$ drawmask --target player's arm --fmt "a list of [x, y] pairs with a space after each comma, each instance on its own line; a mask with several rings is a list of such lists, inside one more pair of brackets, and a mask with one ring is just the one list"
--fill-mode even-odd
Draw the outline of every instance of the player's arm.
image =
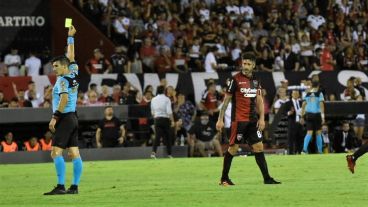
[[256, 98], [256, 105], [259, 115], [259, 119], [257, 124], [258, 126], [258, 130], [261, 131], [265, 128], [264, 113], [264, 103], [262, 95], [261, 89], [258, 89], [257, 95]]
[[223, 121], [225, 112], [228, 106], [228, 105], [232, 99], [232, 95], [227, 93], [226, 92], [224, 99], [222, 107], [221, 107], [218, 119], [219, 120]]
[[60, 99], [59, 104], [57, 110], [58, 111], [62, 113], [63, 111], [64, 113], [64, 110], [67, 104], [68, 100], [68, 95], [67, 93], [64, 93], [60, 94]]
[[96, 131], [96, 144], [98, 148], [101, 148], [102, 147], [101, 140], [101, 128], [98, 127]]
[[70, 62], [75, 62], [75, 58], [74, 45], [74, 36], [76, 32], [76, 30], [72, 24], [69, 28], [68, 32], [67, 47], [67, 55], [66, 55]]
[[303, 126], [304, 122], [304, 117], [305, 113], [306, 101], [303, 101], [303, 102], [301, 109], [301, 113], [300, 122]]

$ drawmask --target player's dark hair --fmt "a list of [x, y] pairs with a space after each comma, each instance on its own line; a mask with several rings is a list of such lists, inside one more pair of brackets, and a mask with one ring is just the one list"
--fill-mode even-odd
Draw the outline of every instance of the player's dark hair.
[[158, 86], [156, 91], [158, 95], [159, 94], [164, 94], [165, 90], [165, 87], [160, 85], [161, 86]]
[[69, 65], [70, 63], [69, 59], [65, 56], [63, 54], [62, 56], [58, 56], [53, 58], [51, 61], [51, 63], [58, 62], [60, 62], [60, 64], [65, 65]]
[[104, 111], [109, 108], [113, 108], [112, 105], [107, 105], [106, 107], [105, 105]]
[[250, 60], [254, 62], [256, 61], [256, 56], [251, 52], [245, 52], [247, 53], [243, 53], [241, 57], [243, 61], [244, 60]]

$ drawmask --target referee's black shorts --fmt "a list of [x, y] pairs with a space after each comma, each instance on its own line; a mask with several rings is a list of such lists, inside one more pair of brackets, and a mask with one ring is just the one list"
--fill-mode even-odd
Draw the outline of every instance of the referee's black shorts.
[[76, 113], [72, 112], [71, 113], [67, 113], [63, 114], [62, 115], [57, 122], [55, 128], [55, 132], [54, 136], [53, 145], [54, 146], [64, 149], [71, 147], [78, 147], [78, 121]]
[[321, 130], [322, 124], [321, 113], [306, 113], [306, 129], [309, 130], [316, 131]]

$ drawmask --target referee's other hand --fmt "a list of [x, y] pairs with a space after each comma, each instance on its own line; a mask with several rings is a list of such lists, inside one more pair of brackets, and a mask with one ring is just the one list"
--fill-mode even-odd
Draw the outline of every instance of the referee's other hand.
[[55, 118], [52, 118], [49, 123], [49, 128], [52, 133], [56, 132], [55, 131], [56, 118], [55, 120]]
[[68, 36], [74, 36], [76, 32], [76, 30], [74, 26], [72, 25], [69, 27]]

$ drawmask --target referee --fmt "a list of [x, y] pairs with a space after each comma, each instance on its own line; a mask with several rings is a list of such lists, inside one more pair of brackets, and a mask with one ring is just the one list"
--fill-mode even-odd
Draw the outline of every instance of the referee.
[[[322, 125], [325, 121], [324, 106], [324, 96], [319, 87], [319, 81], [312, 81], [312, 87], [310, 91], [306, 95], [302, 106], [300, 123], [302, 124], [306, 123], [307, 133], [304, 139], [303, 153], [308, 153], [308, 147], [310, 142], [312, 138], [313, 132], [315, 132], [318, 151], [321, 155], [323, 146], [321, 132]], [[303, 120], [305, 115], [305, 121]]]
[[171, 151], [171, 146], [172, 144], [170, 134], [171, 127], [174, 127], [174, 122], [170, 99], [164, 94], [165, 90], [165, 86], [157, 86], [157, 96], [151, 100], [151, 111], [154, 118], [155, 134], [155, 140], [153, 144], [153, 151], [150, 158], [156, 158], [157, 147], [160, 145], [161, 138], [163, 138], [164, 143], [166, 143], [168, 156], [170, 158], [172, 158]]
[[[55, 57], [52, 61], [53, 70], [57, 74], [57, 79], [53, 89], [52, 96], [53, 115], [48, 127], [54, 134], [53, 146], [52, 149], [51, 156], [54, 162], [56, 170], [58, 183], [54, 189], [44, 194], [45, 195], [74, 194], [78, 194], [78, 184], [79, 184], [82, 171], [82, 161], [79, 153], [78, 144], [78, 121], [76, 113], [76, 106], [78, 90], [79, 85], [77, 80], [78, 68], [74, 58], [74, 35], [76, 32], [75, 28], [71, 26], [68, 31], [67, 46], [67, 52], [66, 56]], [[72, 184], [68, 190], [65, 190], [65, 162], [62, 154], [64, 149], [68, 149], [68, 154], [71, 158], [73, 163], [73, 177]]]

